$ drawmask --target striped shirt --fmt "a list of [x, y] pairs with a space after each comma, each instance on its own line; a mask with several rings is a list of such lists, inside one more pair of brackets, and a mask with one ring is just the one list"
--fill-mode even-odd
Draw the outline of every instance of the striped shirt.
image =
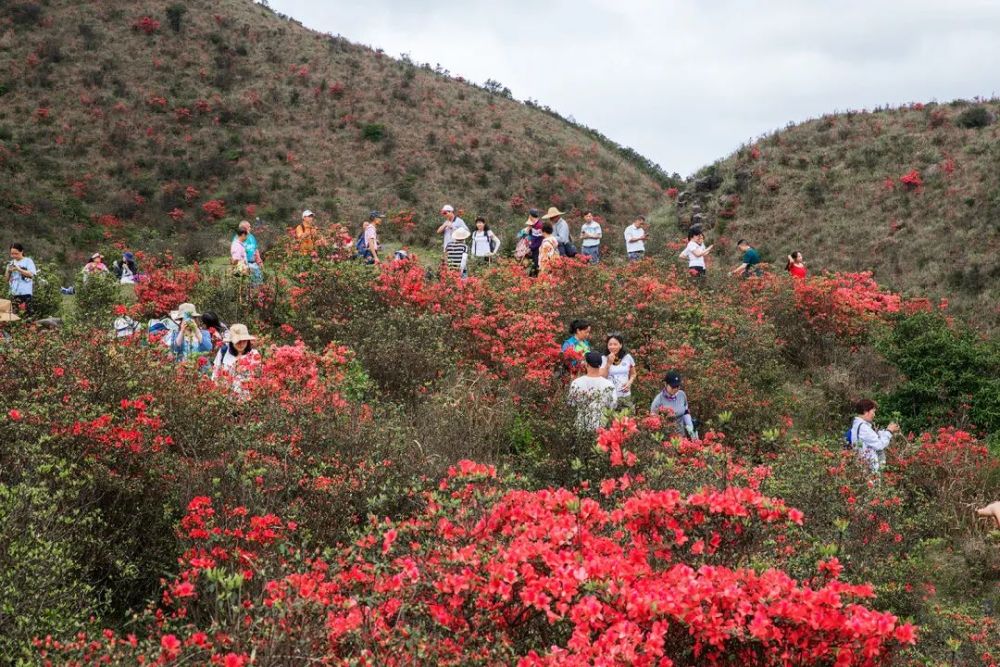
[[448, 268], [455, 270], [461, 270], [463, 267], [463, 260], [468, 251], [465, 244], [459, 241], [451, 241], [445, 248], [446, 260]]

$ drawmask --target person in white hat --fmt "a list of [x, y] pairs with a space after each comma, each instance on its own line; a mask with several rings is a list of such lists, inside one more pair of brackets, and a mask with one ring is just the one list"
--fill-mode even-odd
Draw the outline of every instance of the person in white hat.
[[175, 331], [170, 332], [164, 340], [179, 362], [189, 358], [196, 357], [212, 351], [213, 347], [210, 333], [199, 325], [200, 314], [192, 303], [183, 303], [174, 311], [170, 312], [170, 319], [176, 323], [177, 327]]
[[3, 330], [2, 325], [20, 320], [19, 316], [15, 314], [12, 301], [7, 299], [0, 299], [0, 341], [4, 341], [10, 338], [9, 334]]
[[256, 336], [250, 334], [245, 324], [233, 324], [229, 329], [229, 342], [223, 345], [219, 350], [213, 364], [212, 378], [217, 381], [221, 378], [228, 381], [234, 393], [244, 397], [247, 393], [243, 383], [252, 377], [260, 359], [259, 352], [253, 348], [253, 341], [257, 340]]
[[443, 249], [447, 254], [447, 248], [452, 239], [453, 232], [463, 228], [468, 233], [468, 227], [462, 218], [456, 215], [454, 207], [450, 203], [442, 207], [441, 212], [445, 219], [443, 223], [437, 229], [437, 234], [443, 234]]
[[90, 261], [84, 266], [83, 270], [84, 276], [102, 272], [106, 273], [110, 270], [103, 261], [103, 257], [99, 252], [95, 252], [90, 258]]
[[317, 245], [318, 231], [315, 222], [315, 215], [311, 210], [307, 209], [302, 212], [302, 220], [300, 224], [295, 227], [294, 232], [295, 237], [299, 244], [300, 251], [305, 254], [310, 254], [315, 251]]
[[463, 278], [467, 277], [468, 249], [465, 242], [471, 235], [467, 228], [460, 228], [452, 232], [450, 240], [448, 244], [445, 248], [445, 258], [447, 266], [450, 270], [460, 271]]

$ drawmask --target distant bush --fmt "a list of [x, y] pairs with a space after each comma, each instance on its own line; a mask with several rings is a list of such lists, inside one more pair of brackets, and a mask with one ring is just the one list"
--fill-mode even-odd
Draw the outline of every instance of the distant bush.
[[362, 129], [362, 138], [368, 141], [375, 142], [379, 142], [388, 136], [388, 132], [385, 125], [377, 123], [371, 123], [365, 125]]
[[5, 13], [14, 25], [18, 27], [29, 26], [38, 24], [43, 14], [43, 9], [39, 4], [31, 2], [15, 3], [7, 9]]
[[954, 123], [959, 127], [967, 129], [976, 129], [988, 126], [992, 120], [991, 115], [987, 108], [980, 106], [976, 106], [968, 109], [959, 114]]
[[49, 265], [38, 265], [38, 272], [36, 276], [32, 301], [32, 319], [40, 319], [58, 316], [61, 308], [62, 298], [59, 288], [58, 278], [53, 267]]
[[906, 428], [917, 429], [945, 423], [960, 425], [971, 422], [990, 433], [1000, 432], [1000, 408], [997, 404], [995, 378], [1000, 376], [1000, 351], [995, 342], [984, 342], [972, 333], [951, 326], [945, 317], [936, 313], [918, 313], [900, 319], [879, 344], [880, 350], [907, 378], [883, 400], [883, 412], [900, 412]]
[[81, 274], [76, 282], [76, 305], [75, 318], [82, 322], [98, 326], [109, 326], [114, 316], [114, 307], [122, 302], [121, 287], [114, 275], [105, 272], [88, 275]]
[[187, 9], [183, 4], [173, 4], [166, 8], [166, 14], [168, 22], [172, 30], [176, 33], [180, 32], [182, 25], [182, 16], [186, 13]]

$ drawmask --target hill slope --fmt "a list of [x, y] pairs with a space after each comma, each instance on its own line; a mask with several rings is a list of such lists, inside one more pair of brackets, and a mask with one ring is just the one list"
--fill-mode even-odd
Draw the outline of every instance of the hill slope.
[[762, 248], [767, 259], [783, 266], [786, 253], [800, 249], [812, 270], [874, 270], [880, 282], [907, 291], [949, 298], [959, 309], [993, 325], [1000, 320], [1000, 126], [995, 121], [1000, 105], [993, 99], [987, 102], [916, 105], [898, 109], [829, 115], [772, 134], [697, 173], [676, 202], [665, 207], [684, 229], [699, 212], [714, 236], [731, 242], [744, 235]]
[[195, 232], [215, 217], [203, 208], [211, 199], [224, 201], [227, 222], [257, 214], [279, 227], [292, 224], [302, 207], [321, 211], [321, 220], [356, 221], [372, 208], [415, 212], [416, 235], [432, 234], [439, 206], [448, 201], [470, 214], [521, 220], [528, 205], [592, 206], [618, 218], [650, 210], [661, 198], [666, 179], [655, 165], [590, 131], [508, 98], [499, 87], [492, 92], [331, 36], [314, 32], [247, 0], [82, 3], [56, 0], [0, 4], [0, 52], [9, 65], [0, 76], [0, 213], [11, 236], [28, 236], [36, 253], [66, 259], [60, 252], [95, 244], [108, 226], [141, 231], [143, 247], [186, 238], [188, 256], [197, 256], [206, 239], [219, 237], [219, 229]]

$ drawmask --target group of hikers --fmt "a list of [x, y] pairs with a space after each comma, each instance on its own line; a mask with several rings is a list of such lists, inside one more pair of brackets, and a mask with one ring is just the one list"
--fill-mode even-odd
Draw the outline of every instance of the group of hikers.
[[[544, 275], [550, 272], [555, 258], [583, 256], [590, 263], [599, 264], [603, 258], [602, 244], [604, 237], [601, 223], [589, 209], [582, 212], [579, 232], [574, 238], [566, 213], [553, 206], [544, 214], [532, 207], [522, 228], [518, 232], [512, 257], [526, 266], [532, 275]], [[443, 265], [467, 278], [472, 267], [492, 264], [500, 255], [502, 241], [483, 216], [476, 217], [472, 230], [450, 203], [439, 209], [442, 220], [435, 233], [441, 237]], [[385, 218], [384, 212], [372, 211], [354, 239], [354, 249], [360, 259], [372, 264], [380, 264], [384, 261], [378, 231]], [[705, 233], [699, 225], [689, 228], [687, 244], [679, 257], [687, 261], [689, 274], [696, 278], [705, 277], [707, 270], [707, 258], [714, 246], [705, 244]], [[649, 239], [648, 224], [645, 216], [639, 215], [624, 229], [625, 255], [628, 262], [642, 261], [646, 254], [646, 243]], [[325, 244], [312, 211], [304, 210], [301, 222], [294, 229], [294, 235], [302, 251], [308, 254]], [[730, 270], [731, 274], [749, 277], [762, 275], [760, 254], [745, 238], [736, 242], [741, 254], [740, 263]], [[252, 271], [261, 264], [256, 242], [250, 233], [245, 258], [243, 249], [238, 247], [238, 237], [233, 240], [233, 263]], [[796, 251], [787, 256], [786, 269], [794, 278], [806, 278], [807, 271], [801, 252]], [[393, 259], [406, 259], [409, 255], [404, 249], [393, 253]], [[239, 226], [249, 231], [250, 222], [244, 221]]]
[[[567, 368], [578, 376], [569, 383], [568, 400], [577, 410], [576, 427], [592, 433], [617, 409], [636, 410], [631, 390], [637, 374], [636, 362], [620, 333], [607, 334], [603, 351], [593, 350], [590, 342], [592, 325], [585, 320], [572, 321], [569, 338], [561, 345]], [[247, 397], [246, 381], [259, 371], [260, 352], [252, 345], [257, 339], [244, 324], [225, 325], [214, 312], [199, 313], [193, 303], [182, 303], [164, 319], [150, 321], [148, 329], [149, 342], [162, 344], [177, 361], [209, 357], [212, 379], [228, 383], [236, 397]], [[552, 206], [543, 217], [533, 208], [524, 227], [519, 233], [514, 258], [529, 263], [534, 275], [545, 275], [555, 257], [574, 257], [580, 251], [593, 264], [601, 261], [602, 228], [590, 211], [584, 211], [579, 251], [574, 244], [563, 212]], [[451, 205], [441, 208], [443, 220], [436, 232], [442, 235], [444, 262], [451, 269], [467, 272], [470, 255], [475, 263], [490, 264], [498, 255], [501, 241], [481, 216], [475, 220], [476, 231], [472, 233]], [[845, 435], [845, 447], [851, 449], [873, 474], [878, 475], [885, 462], [885, 452], [901, 429], [895, 422], [880, 430], [873, 425], [878, 405], [867, 397], [856, 404], [853, 422]], [[10, 299], [0, 299], [0, 341], [10, 337], [3, 325], [20, 320], [21, 313], [30, 312], [37, 267], [21, 243], [12, 243], [5, 273]], [[673, 420], [676, 435], [697, 440], [699, 424], [692, 416], [680, 373], [670, 370], [649, 408], [650, 414], [664, 414]], [[234, 273], [249, 276], [254, 283], [262, 281], [263, 263], [260, 248], [249, 221], [240, 222], [230, 246], [230, 256]], [[134, 283], [141, 278], [134, 253], [126, 252], [108, 268], [101, 253], [94, 253], [83, 269], [84, 277], [111, 272], [122, 283]], [[689, 274], [694, 278], [704, 277], [712, 245], [706, 246], [703, 229], [692, 227], [680, 258], [688, 260]], [[385, 215], [373, 210], [354, 243], [359, 257], [371, 263], [381, 263], [378, 229]], [[640, 215], [625, 230], [627, 261], [634, 262], [645, 258], [646, 220]], [[306, 209], [293, 233], [303, 251], [312, 252], [322, 244], [313, 212]], [[729, 273], [749, 277], [760, 274], [760, 254], [743, 238], [738, 243], [742, 260]], [[800, 251], [787, 256], [786, 270], [795, 278], [804, 279], [808, 273]], [[115, 322], [117, 336], [135, 335], [141, 327], [126, 317]], [[976, 511], [980, 516], [995, 518], [1000, 526], [1000, 500]], [[395, 258], [406, 259], [406, 251], [397, 251]], [[465, 242], [471, 238], [471, 252]]]
[[[602, 351], [594, 350], [591, 343], [592, 325], [589, 321], [580, 319], [571, 322], [568, 337], [561, 346], [565, 367], [578, 376], [570, 383], [568, 400], [577, 410], [576, 427], [582, 431], [596, 431], [613, 411], [621, 409], [636, 410], [631, 388], [638, 373], [636, 361], [627, 348], [624, 335], [615, 331], [606, 335]], [[678, 371], [670, 371], [664, 377], [662, 389], [652, 401], [649, 410], [652, 414], [667, 414], [674, 420], [677, 435], [695, 440], [698, 436], [697, 425], [691, 415], [685, 391], [681, 389], [682, 379]]]

